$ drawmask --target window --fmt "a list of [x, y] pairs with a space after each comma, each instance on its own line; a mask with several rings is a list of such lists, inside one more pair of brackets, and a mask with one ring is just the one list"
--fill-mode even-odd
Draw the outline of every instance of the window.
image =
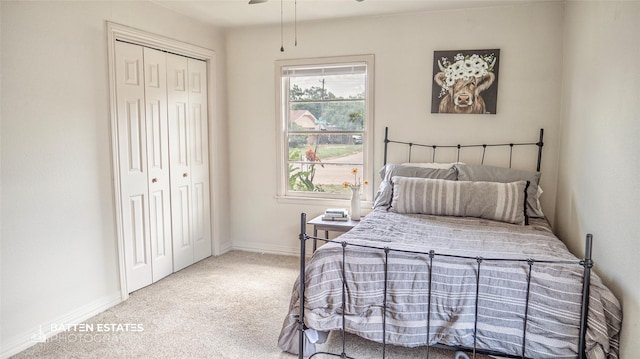
[[[278, 197], [307, 197], [334, 199], [348, 199], [351, 191], [344, 183], [371, 181], [372, 148], [371, 133], [373, 118], [373, 55], [332, 58], [277, 61], [276, 67], [279, 90], [277, 95], [278, 119], [278, 152], [279, 160]], [[371, 201], [373, 191], [370, 186], [363, 186], [363, 198]], [[351, 174], [354, 168], [358, 170], [356, 175]]]

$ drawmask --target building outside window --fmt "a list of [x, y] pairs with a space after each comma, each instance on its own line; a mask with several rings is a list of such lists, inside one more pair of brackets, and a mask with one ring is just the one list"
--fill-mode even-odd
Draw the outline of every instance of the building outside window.
[[[373, 146], [371, 137], [373, 118], [373, 55], [347, 57], [277, 61], [276, 66], [278, 86], [278, 140], [279, 162], [278, 197], [303, 198], [348, 199], [352, 190], [343, 184], [363, 183], [372, 179], [372, 158]], [[373, 193], [372, 186], [362, 186], [362, 199], [370, 201]], [[356, 176], [352, 174], [354, 168], [357, 172]]]

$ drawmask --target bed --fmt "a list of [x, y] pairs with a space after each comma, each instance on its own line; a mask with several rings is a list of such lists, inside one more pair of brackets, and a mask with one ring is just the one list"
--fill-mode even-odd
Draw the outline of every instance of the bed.
[[[294, 285], [289, 312], [285, 318], [279, 340], [279, 347], [302, 358], [324, 354], [347, 358], [344, 345], [341, 353], [316, 352], [316, 343], [322, 343], [331, 330], [354, 334], [387, 346], [425, 347], [428, 359], [429, 347], [446, 347], [469, 353], [474, 357], [479, 354], [518, 358], [618, 358], [622, 314], [619, 302], [591, 269], [591, 235], [586, 235], [584, 259], [576, 258], [553, 233], [540, 208], [538, 183], [543, 141], [542, 129], [537, 142], [498, 144], [507, 147], [510, 166], [503, 168], [484, 165], [486, 149], [494, 144], [437, 146], [390, 140], [385, 129], [385, 165], [381, 172], [382, 181], [376, 197], [374, 210], [350, 231], [320, 247], [307, 262], [305, 241], [313, 237], [306, 234], [306, 214], [300, 218], [301, 264], [300, 276]], [[433, 149], [433, 160], [438, 147], [451, 147], [458, 153], [456, 163], [449, 165], [387, 164], [387, 147], [391, 142], [409, 146], [409, 159], [415, 145]], [[511, 169], [512, 151], [519, 146], [538, 146], [536, 172]], [[460, 151], [468, 146], [483, 151], [480, 166], [459, 163]]]

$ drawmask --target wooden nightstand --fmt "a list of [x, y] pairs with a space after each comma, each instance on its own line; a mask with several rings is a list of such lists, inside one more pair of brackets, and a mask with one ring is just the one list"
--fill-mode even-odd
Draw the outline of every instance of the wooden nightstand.
[[[314, 229], [313, 237], [317, 237], [318, 230], [325, 230], [325, 239], [328, 239], [328, 231], [339, 232], [344, 233], [350, 230], [360, 222], [350, 219], [347, 221], [326, 221], [322, 219], [323, 215], [319, 215], [306, 223], [310, 225], [313, 225]], [[317, 239], [314, 238], [313, 245], [313, 251], [317, 250]]]

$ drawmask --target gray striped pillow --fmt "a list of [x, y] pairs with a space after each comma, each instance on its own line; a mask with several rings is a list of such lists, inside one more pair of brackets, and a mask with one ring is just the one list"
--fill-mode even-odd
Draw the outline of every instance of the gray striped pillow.
[[487, 182], [456, 181], [436, 179], [414, 178], [394, 176], [392, 180], [393, 184], [393, 193], [391, 207], [391, 211], [406, 214], [412, 213], [451, 216], [476, 217], [523, 225], [527, 222], [525, 209], [527, 181], [520, 181], [508, 183]]

